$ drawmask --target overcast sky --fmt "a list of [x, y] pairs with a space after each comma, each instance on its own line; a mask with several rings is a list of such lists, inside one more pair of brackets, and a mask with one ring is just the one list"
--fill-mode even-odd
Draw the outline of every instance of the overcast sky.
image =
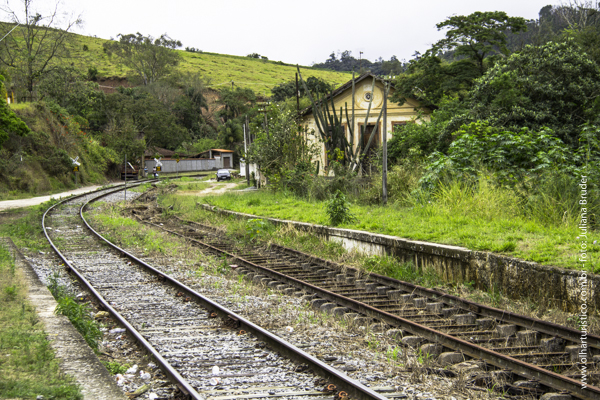
[[[164, 33], [182, 42], [184, 47], [194, 47], [203, 51], [244, 56], [251, 53], [258, 53], [272, 60], [309, 66], [314, 62], [323, 62], [333, 52], [348, 50], [357, 58], [362, 50], [362, 57], [373, 61], [380, 56], [387, 60], [394, 54], [400, 59], [410, 59], [415, 51], [423, 52], [445, 35], [434, 26], [451, 15], [467, 15], [476, 11], [504, 11], [510, 16], [519, 16], [529, 19], [537, 19], [539, 10], [547, 4], [557, 5], [560, 0], [381, 0], [359, 1], [306, 0], [293, 2], [284, 0], [218, 0], [214, 1], [186, 0], [61, 0], [60, 9], [75, 15], [81, 14], [84, 24], [76, 33], [108, 39], [118, 35], [138, 32], [156, 37]], [[49, 4], [55, 4], [55, 0], [32, 0], [33, 6], [46, 13]], [[9, 5], [15, 10], [22, 9], [22, 0], [9, 0]]]

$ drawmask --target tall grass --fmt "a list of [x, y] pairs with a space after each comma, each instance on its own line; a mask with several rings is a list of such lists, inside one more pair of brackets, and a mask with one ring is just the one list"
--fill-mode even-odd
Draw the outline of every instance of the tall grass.
[[0, 352], [1, 356], [0, 365], [0, 399], [34, 399], [40, 396], [48, 399], [65, 400], [76, 400], [84, 398], [78, 387], [71, 378], [62, 373], [36, 312], [35, 308], [27, 301], [27, 287], [23, 277], [15, 267], [13, 258], [5, 248], [0, 246]]

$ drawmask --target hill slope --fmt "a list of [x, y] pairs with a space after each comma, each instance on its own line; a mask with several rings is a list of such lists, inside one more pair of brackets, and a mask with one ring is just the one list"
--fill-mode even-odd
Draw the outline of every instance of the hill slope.
[[[261, 96], [271, 96], [270, 89], [280, 83], [291, 81], [295, 79], [296, 66], [287, 65], [279, 61], [274, 61], [211, 53], [190, 52], [182, 50], [176, 50], [182, 55], [182, 60], [177, 68], [181, 71], [188, 72], [197, 72], [208, 82], [208, 86], [217, 89], [225, 85], [231, 85], [232, 80], [235, 86], [251, 89]], [[100, 77], [107, 78], [125, 78], [130, 69], [119, 63], [117, 56], [108, 56], [103, 50], [103, 43], [108, 40], [80, 35], [75, 35], [76, 39], [70, 49], [71, 61], [83, 71], [93, 66], [97, 68]], [[339, 72], [302, 67], [303, 78], [314, 76], [331, 83], [339, 85], [351, 79], [351, 73]], [[84, 50], [85, 44], [88, 50]]]

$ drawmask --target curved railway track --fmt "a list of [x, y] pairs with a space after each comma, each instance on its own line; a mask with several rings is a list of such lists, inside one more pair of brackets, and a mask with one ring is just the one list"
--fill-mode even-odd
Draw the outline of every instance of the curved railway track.
[[69, 269], [99, 302], [102, 308], [109, 312], [130, 335], [153, 356], [163, 371], [189, 399], [232, 399], [276, 397], [280, 399], [383, 399], [387, 398], [306, 353], [202, 295], [109, 242], [94, 231], [83, 218], [83, 210], [88, 203], [116, 192], [113, 188], [89, 194], [70, 198], [49, 208], [44, 215], [42, 223], [48, 241]]
[[[580, 361], [581, 332], [570, 328], [475, 303], [437, 291], [375, 274], [361, 275], [359, 271], [281, 246], [271, 245], [268, 252], [245, 248], [238, 249], [236, 244], [217, 232], [215, 228], [195, 222], [171, 219], [156, 227], [185, 238], [205, 249], [219, 255], [225, 255], [239, 265], [238, 272], [255, 281], [287, 293], [305, 297], [314, 307], [369, 325], [374, 329], [389, 330], [406, 345], [417, 348], [423, 353], [436, 357], [441, 367], [458, 363], [468, 358], [484, 361], [488, 374], [477, 379], [480, 383], [491, 388], [494, 375], [512, 376], [512, 383], [496, 386], [497, 390], [516, 395], [531, 395], [539, 397], [548, 392], [569, 395], [575, 398], [595, 400], [600, 399], [600, 389], [596, 386], [600, 379], [600, 337], [587, 334], [587, 358], [585, 364]], [[583, 367], [587, 370], [587, 383], [581, 381]]]

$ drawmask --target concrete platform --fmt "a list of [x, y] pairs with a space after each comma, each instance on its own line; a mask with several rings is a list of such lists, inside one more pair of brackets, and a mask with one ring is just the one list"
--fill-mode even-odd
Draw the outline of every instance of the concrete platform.
[[0, 244], [8, 248], [15, 259], [15, 265], [24, 275], [28, 284], [28, 295], [30, 303], [36, 308], [40, 321], [44, 324], [44, 329], [60, 363], [61, 369], [64, 373], [71, 375], [81, 387], [85, 400], [123, 400], [128, 399], [121, 389], [117, 386], [116, 382], [79, 333], [65, 316], [53, 314], [57, 303], [48, 289], [41, 282], [31, 266], [18, 251], [10, 239], [2, 238]]

